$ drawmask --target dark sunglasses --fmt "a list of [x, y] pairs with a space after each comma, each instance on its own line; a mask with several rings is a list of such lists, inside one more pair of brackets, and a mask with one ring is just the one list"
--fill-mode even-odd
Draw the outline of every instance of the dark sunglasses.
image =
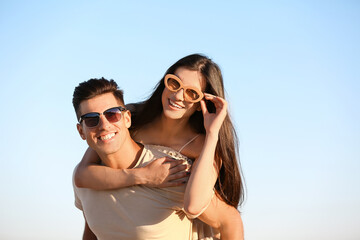
[[110, 123], [114, 123], [120, 121], [122, 116], [121, 112], [127, 110], [123, 107], [119, 106], [119, 107], [110, 108], [102, 113], [93, 112], [87, 113], [83, 115], [79, 118], [79, 124], [81, 124], [83, 120], [88, 128], [92, 128], [97, 127], [100, 121], [100, 115], [104, 115], [106, 118]]
[[184, 99], [189, 102], [195, 103], [200, 101], [203, 97], [204, 96], [202, 92], [202, 91], [195, 87], [189, 87], [183, 86], [183, 84], [180, 78], [179, 78], [175, 75], [171, 74], [167, 74], [164, 79], [164, 81], [166, 88], [173, 92], [177, 92], [182, 89], [184, 89]]

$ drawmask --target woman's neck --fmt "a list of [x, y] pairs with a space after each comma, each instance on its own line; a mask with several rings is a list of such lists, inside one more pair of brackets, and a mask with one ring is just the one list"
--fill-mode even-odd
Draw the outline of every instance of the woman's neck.
[[180, 137], [189, 134], [193, 132], [189, 122], [189, 118], [183, 119], [172, 119], [166, 118], [163, 114], [155, 120], [155, 124], [157, 131], [158, 129], [158, 134], [165, 135], [169, 138]]

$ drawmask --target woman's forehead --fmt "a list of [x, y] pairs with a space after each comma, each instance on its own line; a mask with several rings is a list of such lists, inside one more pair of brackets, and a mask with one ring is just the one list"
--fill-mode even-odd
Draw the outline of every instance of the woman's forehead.
[[183, 67], [181, 67], [177, 69], [174, 74], [179, 77], [185, 86], [191, 86], [195, 87], [200, 88], [204, 91], [206, 83], [206, 82], [202, 75], [199, 71], [194, 70], [190, 70]]

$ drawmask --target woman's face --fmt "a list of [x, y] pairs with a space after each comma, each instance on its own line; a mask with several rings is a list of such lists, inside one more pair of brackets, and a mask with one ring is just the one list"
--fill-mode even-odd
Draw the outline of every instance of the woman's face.
[[[176, 92], [171, 91], [165, 87], [162, 94], [162, 98], [163, 112], [164, 116], [171, 119], [177, 119], [188, 118], [197, 110], [201, 110], [199, 102], [195, 103], [188, 102], [184, 98], [184, 90], [182, 89]], [[174, 74], [180, 78], [184, 86], [189, 87], [189, 86], [194, 87], [199, 89], [203, 92], [205, 88], [205, 82], [199, 72], [186, 69], [186, 68], [181, 67], [176, 70]]]

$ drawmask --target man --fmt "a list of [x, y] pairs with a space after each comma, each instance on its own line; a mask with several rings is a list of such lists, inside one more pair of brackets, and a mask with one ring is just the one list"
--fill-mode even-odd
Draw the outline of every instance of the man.
[[[174, 239], [191, 239], [191, 222], [182, 211], [184, 186], [168, 188], [152, 188], [140, 185], [108, 191], [100, 191], [84, 188], [78, 188], [74, 183], [75, 201], [76, 206], [83, 211], [85, 220], [84, 239]], [[76, 127], [82, 139], [86, 140], [89, 146], [97, 152], [103, 164], [111, 168], [128, 170], [126, 174], [132, 170], [149, 165], [156, 159], [166, 156], [165, 153], [137, 143], [131, 138], [128, 129], [131, 124], [131, 113], [125, 109], [122, 92], [114, 81], [103, 79], [92, 79], [79, 85], [74, 92], [73, 103], [79, 122]], [[175, 166], [170, 164], [168, 168]]]

